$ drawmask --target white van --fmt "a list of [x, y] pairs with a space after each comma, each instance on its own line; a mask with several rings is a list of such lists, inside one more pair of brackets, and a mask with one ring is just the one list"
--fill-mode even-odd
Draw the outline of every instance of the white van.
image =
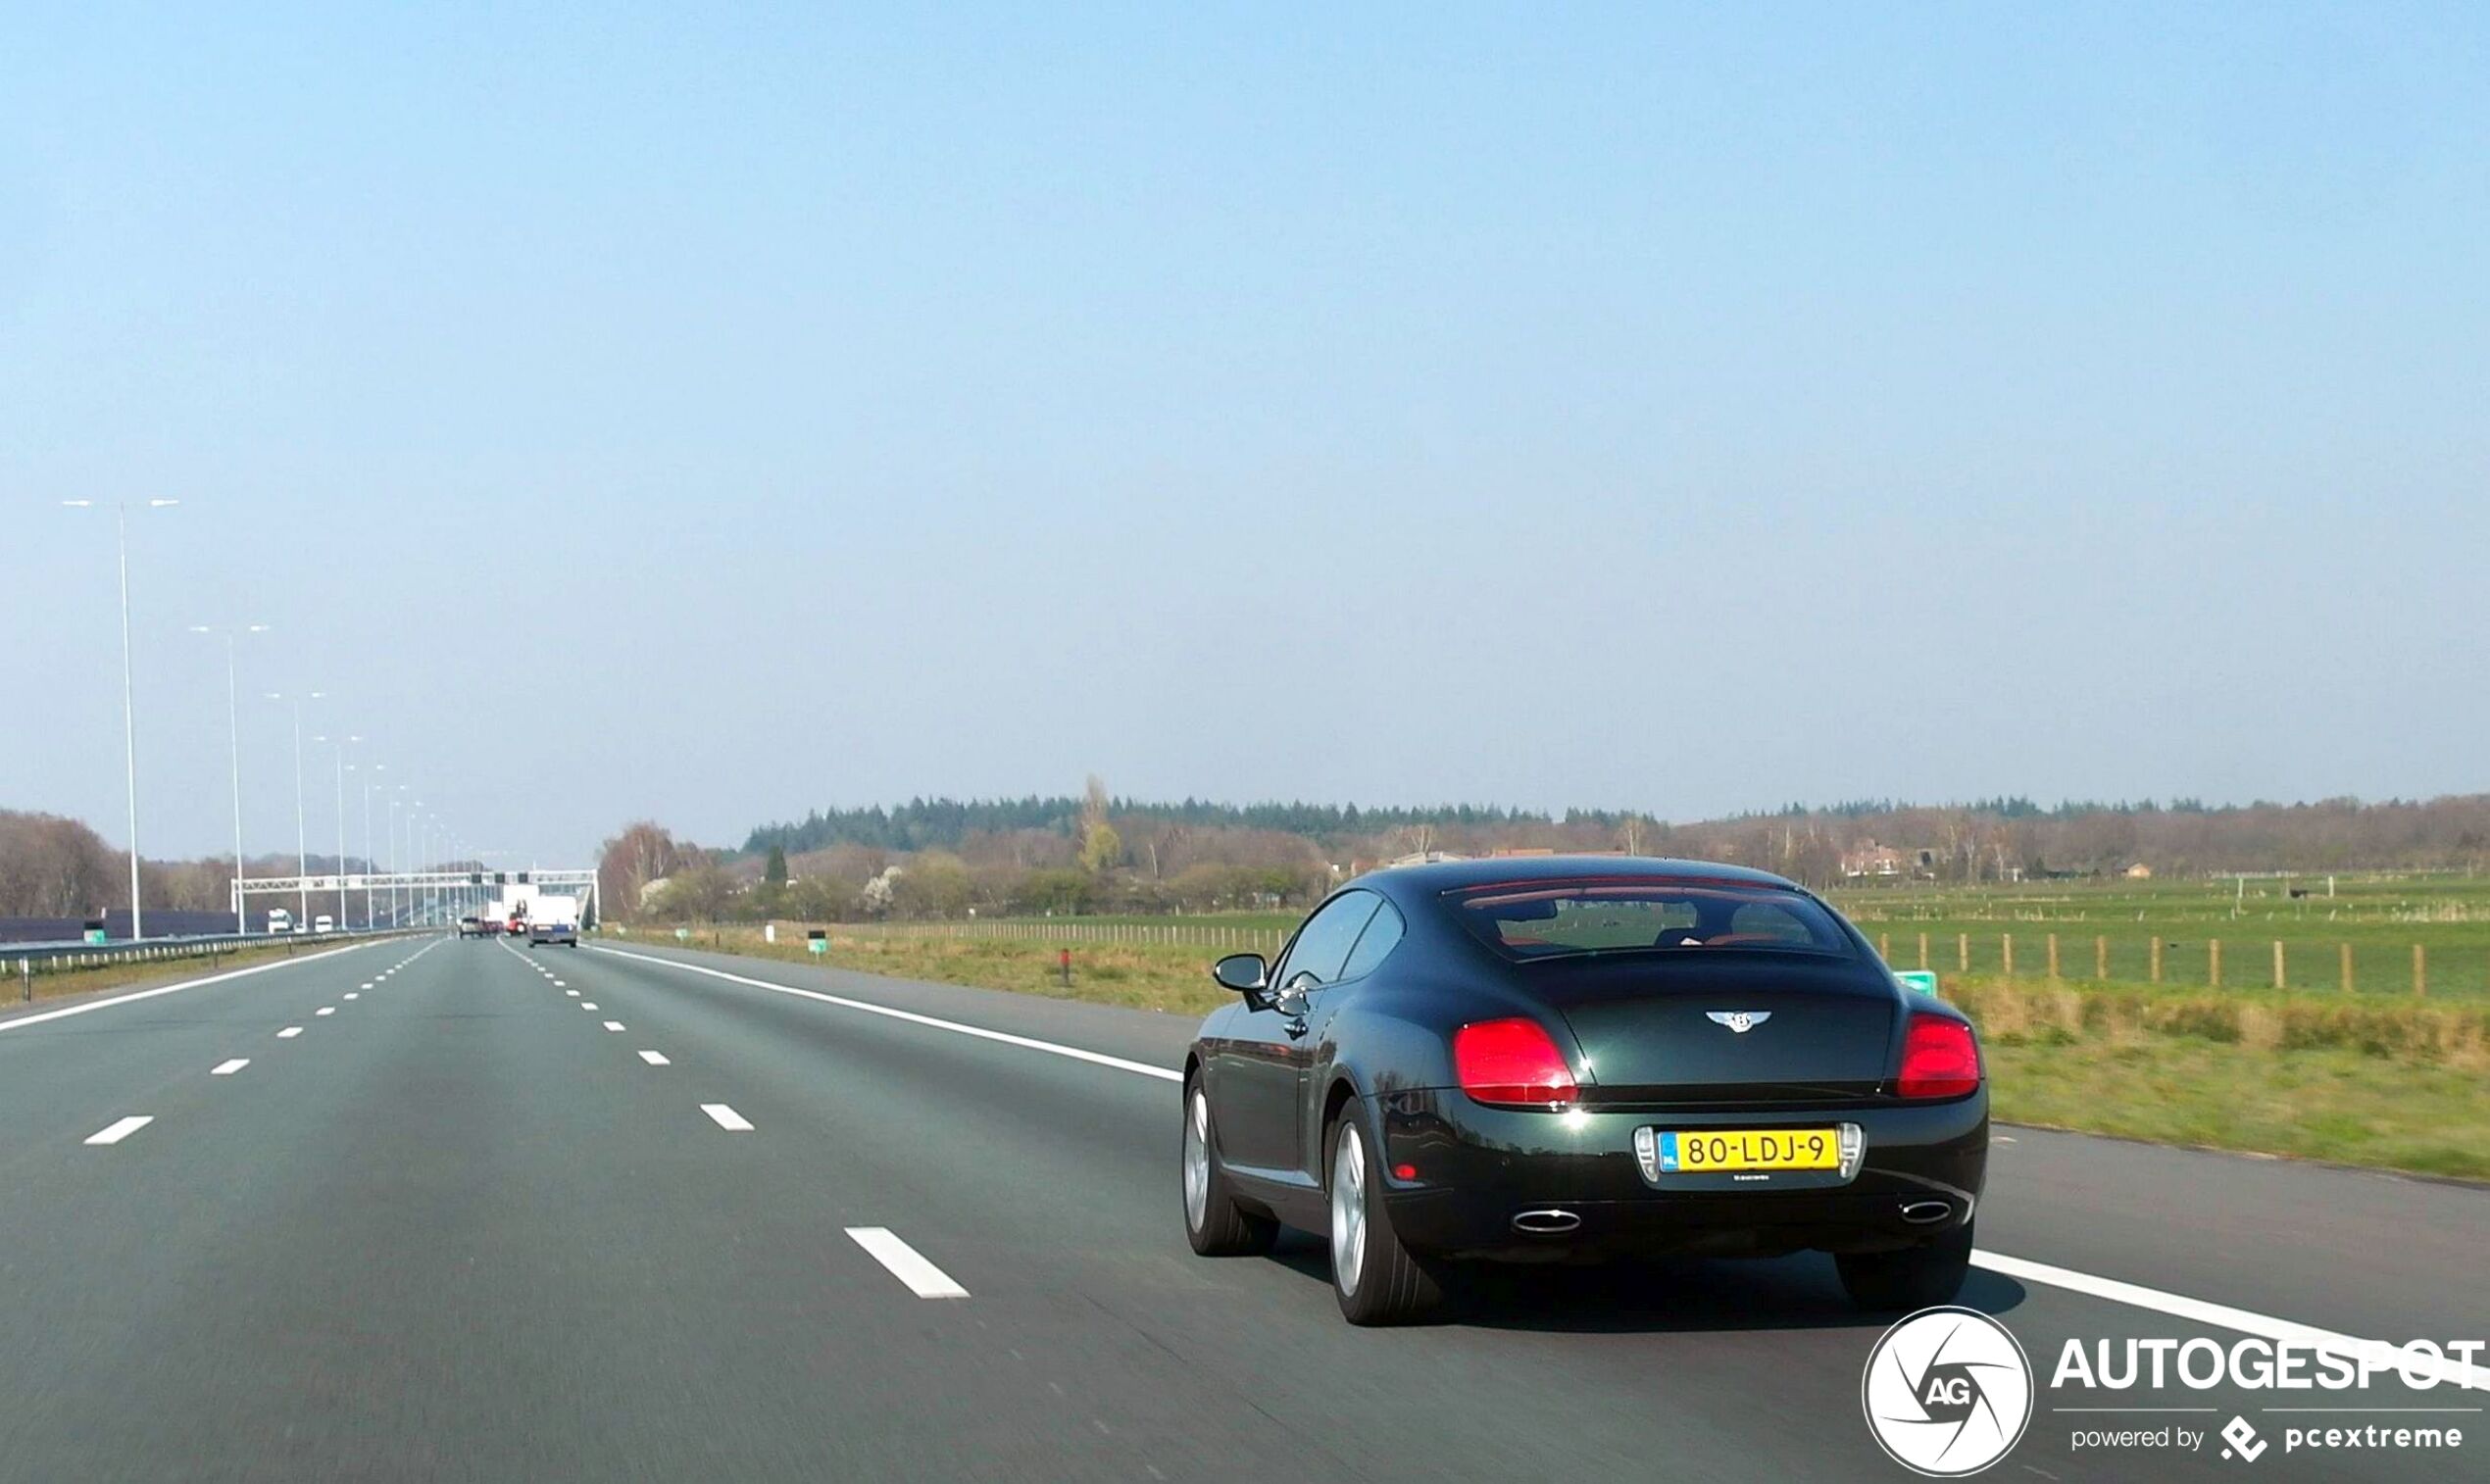
[[320, 915], [315, 917], [313, 931], [318, 934], [327, 934], [334, 930], [332, 918], [326, 915]]

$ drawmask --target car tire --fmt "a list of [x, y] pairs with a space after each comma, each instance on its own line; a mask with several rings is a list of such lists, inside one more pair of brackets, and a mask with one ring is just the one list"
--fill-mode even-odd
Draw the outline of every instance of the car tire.
[[1185, 1083], [1183, 1129], [1180, 1152], [1182, 1209], [1188, 1241], [1195, 1254], [1207, 1257], [1257, 1256], [1269, 1253], [1274, 1242], [1278, 1223], [1272, 1218], [1246, 1212], [1235, 1203], [1216, 1148], [1208, 1096], [1197, 1074]]
[[1906, 1311], [1954, 1303], [1966, 1279], [1973, 1244], [1973, 1224], [1967, 1223], [1930, 1243], [1895, 1252], [1835, 1255], [1836, 1267], [1845, 1292], [1857, 1307], [1870, 1311]]
[[1431, 1266], [1404, 1246], [1392, 1228], [1387, 1204], [1381, 1198], [1381, 1166], [1353, 1101], [1343, 1108], [1326, 1137], [1326, 1197], [1330, 1210], [1328, 1242], [1333, 1258], [1333, 1286], [1342, 1315], [1355, 1326], [1383, 1326], [1407, 1323], [1427, 1317], [1441, 1306], [1444, 1296], [1441, 1281]]

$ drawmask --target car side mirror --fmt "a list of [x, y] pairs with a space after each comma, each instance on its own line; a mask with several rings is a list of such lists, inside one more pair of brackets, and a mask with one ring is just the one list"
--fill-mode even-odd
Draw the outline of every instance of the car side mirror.
[[1212, 974], [1216, 982], [1232, 991], [1251, 996], [1258, 996], [1268, 985], [1268, 965], [1260, 954], [1244, 953], [1227, 956], [1218, 961], [1212, 967]]

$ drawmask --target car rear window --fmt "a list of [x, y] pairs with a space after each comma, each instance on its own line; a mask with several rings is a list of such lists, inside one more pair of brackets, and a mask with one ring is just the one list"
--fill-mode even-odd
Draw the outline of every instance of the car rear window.
[[1555, 880], [1508, 883], [1448, 893], [1458, 919], [1479, 942], [1519, 962], [1563, 955], [1643, 952], [1772, 951], [1853, 957], [1855, 948], [1828, 912], [1809, 898], [1792, 892], [1727, 882]]

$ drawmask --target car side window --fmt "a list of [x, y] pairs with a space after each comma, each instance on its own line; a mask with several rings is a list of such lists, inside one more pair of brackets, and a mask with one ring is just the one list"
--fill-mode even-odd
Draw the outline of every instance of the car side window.
[[1341, 967], [1382, 899], [1368, 891], [1354, 891], [1341, 894], [1320, 909], [1300, 929], [1272, 982], [1282, 988], [1303, 974], [1311, 974], [1318, 983], [1330, 983], [1341, 976]]
[[1341, 979], [1354, 979], [1369, 973], [1386, 958], [1401, 940], [1405, 932], [1405, 922], [1398, 911], [1387, 901], [1383, 901], [1364, 929], [1341, 968]]

